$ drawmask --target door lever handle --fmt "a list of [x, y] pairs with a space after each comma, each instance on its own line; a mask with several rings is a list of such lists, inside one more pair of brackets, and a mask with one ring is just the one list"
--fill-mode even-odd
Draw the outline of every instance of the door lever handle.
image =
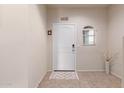
[[76, 45], [72, 44], [72, 48], [75, 48], [75, 46]]
[[72, 44], [72, 52], [76, 51], [75, 50], [75, 46], [76, 45]]
[[75, 50], [75, 44], [72, 44], [72, 52], [76, 51]]

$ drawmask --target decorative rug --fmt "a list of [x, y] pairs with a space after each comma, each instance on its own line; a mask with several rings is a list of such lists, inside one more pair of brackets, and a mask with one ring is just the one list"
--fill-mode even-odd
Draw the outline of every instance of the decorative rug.
[[75, 79], [79, 80], [78, 74], [75, 72], [52, 72], [49, 78], [50, 80], [53, 79], [65, 79], [67, 80], [71, 79]]

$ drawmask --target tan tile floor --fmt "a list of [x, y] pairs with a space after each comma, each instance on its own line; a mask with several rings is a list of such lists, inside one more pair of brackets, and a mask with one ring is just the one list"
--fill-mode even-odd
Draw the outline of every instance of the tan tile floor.
[[79, 80], [55, 80], [57, 79], [53, 80], [49, 80], [49, 75], [50, 77], [51, 72], [48, 72], [41, 83], [39, 84], [39, 88], [120, 88], [121, 86], [121, 80], [118, 78], [112, 75], [108, 75], [104, 72], [78, 72]]

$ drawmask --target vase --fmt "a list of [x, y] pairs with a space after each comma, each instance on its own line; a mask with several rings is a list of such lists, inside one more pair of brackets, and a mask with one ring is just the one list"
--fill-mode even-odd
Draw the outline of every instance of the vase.
[[105, 68], [106, 74], [110, 74], [110, 62], [106, 61], [105, 64]]

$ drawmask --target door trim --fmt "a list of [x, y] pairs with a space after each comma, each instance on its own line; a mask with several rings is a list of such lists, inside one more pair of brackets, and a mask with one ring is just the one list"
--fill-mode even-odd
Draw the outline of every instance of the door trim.
[[74, 32], [75, 38], [74, 36], [75, 42], [75, 60], [74, 61], [75, 65], [75, 69], [74, 69], [76, 72], [76, 62], [77, 58], [76, 60], [77, 48], [77, 25], [74, 23], [53, 23], [52, 26], [52, 71], [56, 70], [54, 67], [55, 62], [54, 61], [54, 56], [55, 52], [54, 49], [55, 51], [54, 46], [54, 25], [74, 25], [74, 29], [75, 27]]
[[123, 51], [122, 56], [123, 54], [123, 58], [122, 61], [123, 59], [122, 66], [122, 76], [121, 80], [122, 78], [121, 83], [121, 88], [124, 88], [124, 37], [123, 35], [122, 42], [122, 46], [123, 50], [122, 48]]

